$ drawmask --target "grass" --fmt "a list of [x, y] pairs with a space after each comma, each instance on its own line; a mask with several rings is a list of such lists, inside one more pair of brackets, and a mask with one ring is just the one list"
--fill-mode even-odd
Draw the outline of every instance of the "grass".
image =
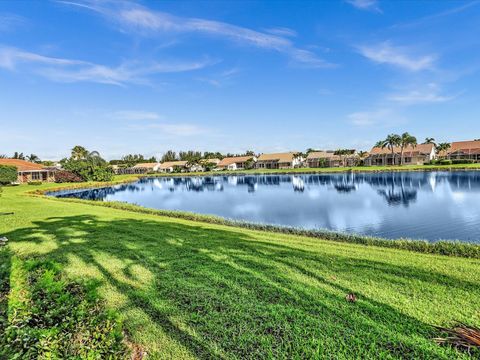
[[[448, 346], [440, 346], [433, 339], [440, 335], [434, 326], [449, 327], [459, 322], [479, 327], [480, 321], [480, 260], [420, 253], [396, 249], [330, 241], [316, 238], [239, 228], [92, 205], [86, 203], [27, 196], [27, 191], [57, 187], [53, 185], [7, 187], [0, 199], [0, 213], [15, 212], [0, 217], [0, 233], [11, 239], [7, 248], [0, 250], [0, 295], [19, 287], [11, 275], [12, 264], [19, 260], [53, 261], [60, 264], [66, 277], [73, 280], [86, 279], [98, 283], [97, 290], [108, 308], [118, 312], [130, 340], [144, 348], [152, 359], [272, 358], [383, 359], [466, 359], [480, 356], [478, 352], [471, 355]], [[344, 296], [353, 292], [358, 300], [354, 303], [347, 302]]]

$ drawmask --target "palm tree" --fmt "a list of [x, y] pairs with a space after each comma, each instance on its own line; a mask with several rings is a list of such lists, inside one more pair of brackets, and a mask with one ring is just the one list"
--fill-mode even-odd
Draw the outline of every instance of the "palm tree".
[[401, 161], [401, 165], [405, 164], [404, 163], [404, 156], [403, 158], [404, 149], [409, 146], [416, 147], [417, 143], [417, 138], [411, 135], [407, 132], [404, 132], [400, 138], [400, 145]]
[[436, 147], [437, 154], [444, 152], [446, 153], [451, 147], [451, 144], [449, 143], [439, 143]]
[[386, 139], [381, 142], [381, 148], [387, 148], [391, 150], [392, 156], [392, 165], [395, 165], [395, 147], [396, 147], [400, 146], [401, 142], [401, 138], [399, 135], [395, 134], [389, 134]]
[[89, 154], [88, 150], [85, 147], [76, 145], [71, 151], [71, 157], [75, 160], [82, 160], [87, 158]]
[[428, 137], [426, 138], [425, 139], [425, 140], [423, 144], [432, 144], [436, 145], [435, 138]]
[[31, 155], [27, 156], [27, 160], [34, 163], [39, 163], [41, 162], [40, 158], [37, 155], [33, 154], [29, 154]]

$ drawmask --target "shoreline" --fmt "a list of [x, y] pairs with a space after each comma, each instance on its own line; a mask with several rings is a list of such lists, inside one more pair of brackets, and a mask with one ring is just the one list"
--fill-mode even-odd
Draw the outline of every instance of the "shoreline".
[[142, 177], [130, 178], [107, 183], [92, 183], [88, 185], [84, 183], [51, 188], [26, 191], [25, 194], [55, 201], [87, 204], [93, 206], [105, 207], [137, 213], [180, 219], [203, 223], [227, 226], [233, 228], [281, 234], [287, 234], [342, 243], [351, 243], [418, 252], [441, 255], [480, 259], [480, 244], [452, 239], [448, 240], [431, 241], [419, 239], [410, 239], [406, 238], [390, 239], [352, 233], [345, 233], [324, 229], [308, 229], [259, 223], [230, 219], [218, 216], [182, 211], [155, 209], [127, 203], [111, 201], [99, 201], [74, 198], [59, 198], [49, 194], [61, 191], [102, 188], [135, 182]]

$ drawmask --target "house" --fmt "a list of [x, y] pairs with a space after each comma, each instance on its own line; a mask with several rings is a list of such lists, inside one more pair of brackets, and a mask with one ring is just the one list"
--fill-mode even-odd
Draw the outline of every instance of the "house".
[[261, 154], [258, 158], [256, 166], [259, 169], [278, 169], [297, 168], [302, 165], [304, 160], [303, 157], [299, 156], [297, 152], [288, 152], [284, 153]]
[[17, 181], [20, 183], [27, 183], [33, 181], [50, 182], [54, 182], [55, 178], [54, 174], [57, 169], [52, 167], [46, 167], [42, 165], [18, 159], [0, 159], [0, 165], [13, 166], [17, 168], [17, 172], [18, 176]]
[[223, 159], [217, 164], [217, 168], [221, 170], [242, 170], [247, 169], [254, 164], [256, 160], [257, 160], [255, 156], [239, 156], [235, 157], [227, 157]]
[[164, 162], [160, 164], [159, 165], [159, 171], [162, 172], [181, 172], [188, 171], [189, 169], [187, 165], [189, 163], [186, 161], [172, 161], [168, 162]]
[[441, 157], [452, 160], [467, 160], [480, 161], [480, 140], [472, 140], [474, 141], [469, 141], [453, 142], [449, 150]]
[[155, 162], [151, 163], [139, 163], [129, 169], [132, 169], [134, 174], [139, 173], [147, 173], [158, 172], [160, 169], [160, 163]]
[[[403, 155], [403, 163], [407, 165], [422, 165], [435, 159], [436, 153], [434, 144], [419, 144], [415, 146], [410, 145], [404, 148]], [[365, 160], [365, 166], [372, 166], [399, 165], [401, 164], [401, 147], [394, 147], [393, 152], [393, 158], [392, 155], [392, 150], [386, 147], [385, 148], [377, 147], [373, 147], [369, 155]]]
[[200, 164], [204, 165], [207, 164], [214, 164], [216, 167], [221, 161], [221, 160], [217, 158], [211, 158], [209, 159], [202, 159], [200, 162]]
[[307, 156], [306, 160], [307, 166], [311, 168], [326, 167], [339, 167], [346, 166], [350, 167], [352, 166], [356, 166], [361, 159], [355, 150], [351, 150], [351, 153], [347, 155], [336, 155], [334, 151], [316, 151], [310, 152]]

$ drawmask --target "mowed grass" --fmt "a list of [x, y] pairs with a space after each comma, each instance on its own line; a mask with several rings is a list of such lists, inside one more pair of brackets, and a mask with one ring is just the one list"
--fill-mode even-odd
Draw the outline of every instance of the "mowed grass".
[[[479, 326], [480, 322], [480, 260], [430, 255], [370, 246], [342, 243], [214, 225], [26, 195], [26, 191], [57, 185], [6, 187], [0, 200], [0, 213], [14, 212], [14, 215], [0, 215], [0, 233], [10, 239], [8, 251], [0, 250], [2, 284], [7, 277], [11, 257], [48, 259], [59, 262], [69, 277], [96, 280], [108, 307], [116, 310], [123, 319], [129, 340], [143, 347], [152, 359], [248, 359], [466, 359], [476, 356], [438, 345], [432, 339], [439, 335], [432, 325], [451, 326], [456, 320]], [[351, 304], [344, 299], [348, 293], [355, 293], [359, 301]]]

